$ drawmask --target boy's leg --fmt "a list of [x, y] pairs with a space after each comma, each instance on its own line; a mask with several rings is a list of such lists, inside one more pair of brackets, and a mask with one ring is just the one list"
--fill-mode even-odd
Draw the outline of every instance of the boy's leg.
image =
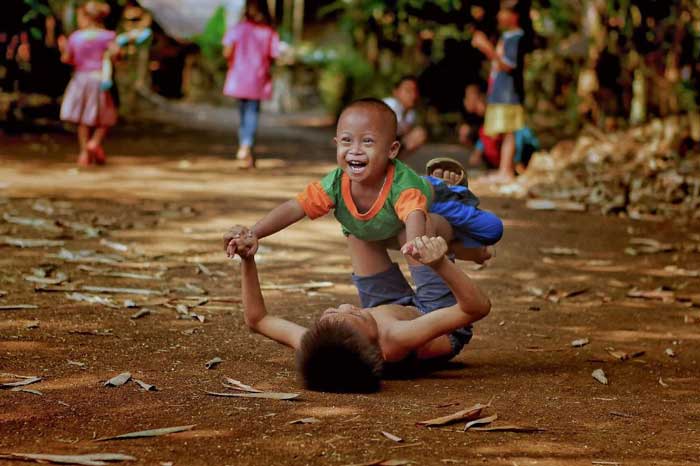
[[353, 282], [357, 288], [361, 303], [364, 308], [374, 307], [385, 304], [415, 305], [414, 300], [414, 293], [397, 264], [392, 262], [387, 252], [385, 244], [380, 242], [366, 242], [351, 235], [347, 238], [354, 272], [352, 276]]
[[87, 145], [90, 135], [90, 129], [87, 125], [81, 124], [78, 127], [78, 131], [79, 153], [78, 164], [83, 166], [90, 165], [90, 157], [87, 150]]
[[499, 169], [495, 181], [501, 181], [505, 182], [512, 181], [514, 177], [514, 160], [516, 147], [515, 144], [515, 136], [512, 132], [504, 135], [501, 147], [501, 155]]

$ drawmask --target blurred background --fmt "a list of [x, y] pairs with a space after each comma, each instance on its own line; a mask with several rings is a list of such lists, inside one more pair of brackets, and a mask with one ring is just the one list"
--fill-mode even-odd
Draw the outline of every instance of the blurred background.
[[[484, 56], [469, 44], [475, 29], [483, 31], [495, 41], [498, 37], [496, 18], [499, 2], [462, 0], [421, 1], [417, 0], [374, 1], [370, 0], [269, 0], [269, 7], [286, 48], [274, 67], [275, 97], [265, 105], [267, 111], [287, 113], [319, 108], [334, 116], [343, 105], [356, 97], [388, 95], [400, 75], [417, 75], [426, 123], [435, 138], [454, 138], [454, 128], [459, 122], [465, 85], [485, 82], [489, 70]], [[535, 33], [525, 70], [525, 104], [530, 125], [534, 127], [547, 146], [589, 124], [608, 130], [622, 128], [668, 115], [688, 114], [695, 139], [699, 139], [698, 94], [700, 75], [700, 4], [693, 0], [537, 0], [519, 3], [528, 12]], [[225, 31], [241, 17], [244, 0], [110, 0], [111, 12], [105, 25], [118, 31], [148, 24], [155, 32], [147, 47], [130, 46], [115, 67], [121, 114], [135, 117], [141, 105], [156, 105], [160, 98], [196, 103], [228, 104], [221, 92], [227, 67], [220, 44]], [[25, 126], [57, 122], [60, 98], [70, 78], [70, 68], [60, 62], [56, 38], [75, 29], [76, 0], [4, 0], [0, 31], [0, 119], [8, 130], [18, 130]]]

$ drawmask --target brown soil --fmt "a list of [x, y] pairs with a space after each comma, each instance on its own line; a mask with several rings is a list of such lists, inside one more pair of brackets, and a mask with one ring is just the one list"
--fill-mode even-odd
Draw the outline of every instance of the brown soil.
[[[263, 139], [261, 168], [253, 172], [236, 170], [225, 154], [234, 151], [226, 135], [172, 133], [138, 137], [128, 130], [110, 139], [109, 166], [77, 171], [68, 154], [74, 141], [63, 136], [14, 138], [2, 147], [0, 211], [18, 216], [78, 221], [100, 226], [109, 240], [129, 245], [128, 252], [119, 252], [69, 229], [63, 235], [5, 222], [0, 223], [0, 235], [27, 238], [62, 237], [69, 251], [87, 249], [124, 256], [118, 264], [75, 263], [53, 257], [61, 248], [18, 248], [0, 245], [0, 289], [7, 292], [0, 304], [36, 304], [39, 309], [0, 311], [0, 372], [42, 376], [42, 382], [28, 386], [44, 395], [0, 390], [0, 453], [23, 452], [69, 454], [114, 451], [133, 455], [143, 465], [343, 465], [385, 459], [411, 460], [413, 464], [586, 465], [596, 461], [649, 465], [697, 464], [700, 456], [699, 333], [700, 311], [684, 304], [626, 298], [627, 291], [634, 286], [646, 290], [668, 285], [680, 295], [700, 293], [700, 278], [659, 276], [666, 265], [698, 270], [700, 254], [682, 251], [634, 256], [623, 253], [631, 237], [649, 237], [679, 245], [693, 245], [693, 225], [637, 223], [595, 215], [528, 211], [520, 201], [485, 196], [483, 205], [503, 217], [507, 231], [490, 266], [475, 272], [471, 263], [462, 265], [487, 290], [494, 304], [490, 316], [476, 326], [475, 340], [446, 368], [386, 381], [380, 394], [338, 395], [303, 391], [296, 380], [292, 352], [246, 330], [241, 313], [237, 263], [225, 259], [220, 242], [223, 230], [235, 223], [250, 223], [332, 167], [333, 155], [319, 142], [329, 136], [322, 132], [307, 140]], [[350, 262], [336, 220], [305, 221], [265, 241], [260, 257], [262, 280], [266, 285], [332, 281], [336, 286], [312, 291], [266, 291], [269, 311], [308, 324], [327, 306], [357, 300], [349, 278]], [[168, 290], [164, 296], [111, 295], [118, 308], [68, 300], [65, 292], [38, 292], [23, 277], [42, 264], [52, 264], [71, 277], [66, 286], [111, 286]], [[462, 424], [436, 429], [417, 428], [416, 422], [448, 414], [490, 399], [501, 423], [536, 426], [547, 430], [537, 433], [462, 432]], [[204, 391], [225, 391], [220, 382], [225, 375], [262, 389], [302, 394], [296, 401], [284, 401], [210, 397]], [[177, 311], [163, 302], [198, 294], [183, 288], [188, 283], [205, 289], [210, 301], [190, 310], [205, 317], [205, 322], [178, 319]], [[155, 438], [95, 443], [92, 439], [146, 429], [195, 424], [191, 431]], [[146, 393], [132, 383], [116, 388], [105, 388], [102, 382], [125, 370], [160, 390]], [[162, 276], [155, 280], [94, 276], [82, 266]], [[533, 295], [528, 288], [587, 291], [556, 303]], [[580, 249], [580, 256], [566, 257], [543, 254], [538, 249], [556, 246]], [[645, 351], [645, 355], [621, 363], [606, 353], [609, 347], [628, 352]], [[129, 318], [138, 310], [121, 307], [127, 298], [153, 311], [137, 321]], [[610, 385], [598, 384], [590, 374], [602, 367]], [[55, 208], [53, 214], [33, 210], [39, 199]], [[295, 425], [289, 421], [315, 416], [321, 423]], [[380, 435], [383, 430], [404, 438], [399, 445]], [[217, 355], [224, 361], [211, 371], [204, 364]], [[589, 345], [572, 349], [571, 340], [589, 337]], [[198, 272], [197, 264], [204, 264], [214, 275]], [[476, 183], [474, 189], [482, 195], [487, 188]], [[671, 347], [677, 357], [664, 354]]]

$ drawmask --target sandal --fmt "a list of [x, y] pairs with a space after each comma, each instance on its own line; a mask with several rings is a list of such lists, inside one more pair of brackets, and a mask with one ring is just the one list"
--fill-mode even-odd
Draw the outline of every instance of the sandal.
[[438, 157], [430, 160], [426, 165], [426, 174], [429, 176], [433, 176], [433, 174], [438, 168], [444, 171], [448, 171], [460, 174], [459, 179], [453, 184], [468, 187], [467, 173], [463, 166], [455, 159], [447, 157]]
[[104, 165], [106, 162], [106, 157], [105, 152], [102, 146], [94, 144], [88, 143], [87, 146], [87, 150], [90, 157], [90, 160], [98, 165]]

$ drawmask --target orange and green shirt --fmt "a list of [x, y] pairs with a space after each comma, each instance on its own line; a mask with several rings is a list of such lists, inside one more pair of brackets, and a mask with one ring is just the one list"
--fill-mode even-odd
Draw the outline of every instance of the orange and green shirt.
[[386, 179], [378, 197], [367, 212], [359, 213], [351, 194], [351, 181], [341, 168], [335, 169], [319, 181], [312, 182], [297, 197], [307, 216], [312, 219], [327, 215], [333, 208], [336, 219], [341, 223], [343, 232], [346, 236], [351, 234], [362, 240], [377, 241], [395, 237], [404, 227], [405, 220], [411, 212], [418, 210], [427, 214], [432, 200], [432, 189], [429, 183], [401, 161], [392, 161], [388, 167]]

